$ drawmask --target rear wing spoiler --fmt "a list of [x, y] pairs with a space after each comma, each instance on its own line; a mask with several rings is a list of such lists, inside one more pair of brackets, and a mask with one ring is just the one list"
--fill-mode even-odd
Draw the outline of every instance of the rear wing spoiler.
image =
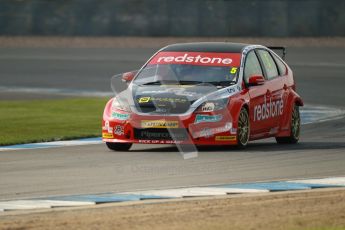
[[276, 50], [280, 52], [278, 53], [277, 54], [284, 60], [285, 60], [286, 52], [286, 48], [281, 46], [270, 46], [266, 47], [274, 51]]

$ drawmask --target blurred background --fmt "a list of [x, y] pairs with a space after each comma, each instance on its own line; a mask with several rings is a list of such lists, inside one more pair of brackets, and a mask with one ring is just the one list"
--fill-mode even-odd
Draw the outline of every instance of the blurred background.
[[0, 0], [0, 35], [52, 35], [75, 36], [268, 36], [272, 37], [301, 36], [345, 36], [345, 1], [339, 0], [234, 0], [111, 0]]

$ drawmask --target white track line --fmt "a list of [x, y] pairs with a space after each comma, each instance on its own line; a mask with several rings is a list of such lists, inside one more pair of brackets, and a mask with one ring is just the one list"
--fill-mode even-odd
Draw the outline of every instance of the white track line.
[[331, 178], [313, 179], [298, 180], [290, 181], [289, 182], [299, 183], [312, 184], [332, 185], [345, 186], [345, 177], [331, 177]]
[[63, 207], [82, 206], [91, 205], [95, 205], [95, 202], [83, 201], [68, 201], [48, 200], [17, 200], [13, 201], [8, 201], [0, 202], [0, 209], [5, 211], [14, 210], [39, 209], [44, 208]]
[[322, 122], [331, 120], [341, 118], [345, 116], [345, 110], [340, 108], [315, 105], [306, 105], [300, 109], [301, 113], [302, 120], [302, 124], [306, 124]]
[[36, 204], [48, 205], [51, 207], [67, 207], [80, 206], [95, 205], [96, 203], [92, 201], [72, 201], [54, 200], [21, 200], [21, 202], [29, 204], [30, 204], [31, 201], [33, 205]]
[[47, 204], [38, 203], [36, 204], [33, 202], [26, 202], [18, 200], [19, 201], [15, 201], [1, 202], [0, 205], [0, 209], [2, 209], [6, 211], [15, 210], [21, 210], [34, 209], [51, 208], [51, 206]]
[[58, 145], [69, 146], [73, 146], [89, 144], [99, 144], [103, 142], [100, 140], [92, 140], [88, 141], [78, 140], [70, 140], [68, 141], [56, 141], [50, 142], [38, 143], [41, 145]]
[[[61, 147], [70, 146], [87, 145], [96, 144], [100, 144], [103, 142], [100, 140], [68, 140], [66, 141], [57, 141], [47, 142], [37, 143], [25, 144], [21, 145], [24, 147], [20, 147], [20, 145], [16, 146], [15, 148], [10, 146], [0, 147], [0, 152], [3, 151], [16, 150], [31, 149], [46, 148]], [[27, 145], [31, 145], [31, 147], [26, 147]]]
[[189, 188], [172, 189], [160, 190], [154, 190], [142, 191], [134, 192], [122, 193], [124, 194], [145, 195], [159, 196], [166, 197], [173, 197], [180, 198], [184, 197], [203, 196], [208, 196], [225, 195], [229, 194], [248, 193], [269, 192], [268, 190], [250, 189], [229, 188], [211, 187], [193, 187]]

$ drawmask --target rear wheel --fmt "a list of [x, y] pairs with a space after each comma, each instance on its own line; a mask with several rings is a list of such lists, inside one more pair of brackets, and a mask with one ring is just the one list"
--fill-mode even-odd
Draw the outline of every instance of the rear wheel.
[[300, 133], [300, 128], [301, 122], [300, 117], [299, 106], [295, 105], [294, 106], [291, 116], [291, 119], [290, 136], [284, 137], [276, 137], [276, 139], [277, 143], [282, 144], [293, 144], [298, 142], [299, 141]]
[[132, 144], [133, 143], [118, 143], [106, 142], [107, 147], [112, 150], [117, 151], [127, 151], [131, 148]]
[[247, 144], [249, 140], [250, 130], [250, 124], [248, 111], [244, 108], [242, 108], [238, 119], [238, 123], [237, 140], [237, 146], [240, 148], [244, 148]]

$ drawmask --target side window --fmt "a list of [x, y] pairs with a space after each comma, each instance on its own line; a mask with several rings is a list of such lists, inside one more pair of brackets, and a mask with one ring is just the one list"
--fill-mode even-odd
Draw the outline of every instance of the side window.
[[249, 79], [249, 77], [255, 75], [259, 75], [263, 76], [263, 73], [260, 64], [256, 55], [254, 51], [252, 51], [247, 54], [244, 70], [244, 79], [245, 83], [248, 83]]
[[275, 63], [276, 61], [278, 68], [280, 77], [281, 76], [286, 75], [287, 69], [285, 65], [277, 56], [273, 54], [272, 56], [274, 57]]
[[258, 54], [263, 64], [266, 71], [267, 79], [270, 79], [278, 76], [279, 75], [277, 67], [272, 57], [269, 53], [268, 51], [264, 50], [258, 50]]

